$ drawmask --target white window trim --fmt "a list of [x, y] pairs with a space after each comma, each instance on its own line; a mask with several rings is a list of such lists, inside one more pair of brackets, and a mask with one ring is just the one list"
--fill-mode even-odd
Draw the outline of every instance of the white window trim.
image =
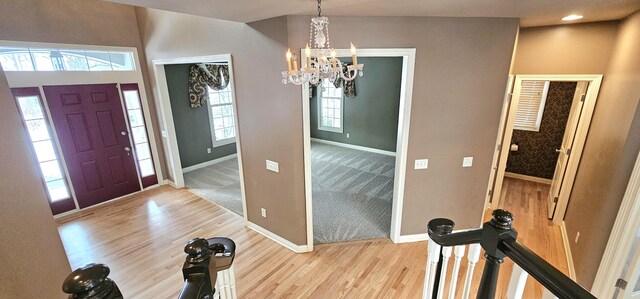
[[[324, 126], [322, 124], [322, 92], [321, 88], [323, 88], [322, 83], [318, 85], [317, 96], [317, 112], [318, 130], [319, 130], [342, 134], [344, 131], [344, 95], [342, 92], [340, 98], [341, 102], [340, 115], [340, 126], [339, 128]], [[333, 97], [329, 97], [333, 99]]]
[[[237, 128], [237, 123], [235, 123], [235, 115], [233, 116], [234, 122], [234, 136], [226, 139], [220, 140], [216, 140], [215, 134], [214, 123], [214, 118], [211, 109], [214, 105], [211, 105], [208, 100], [206, 104], [207, 106], [208, 115], [209, 121], [209, 127], [212, 140], [212, 147], [220, 147], [226, 145], [231, 144], [236, 142]], [[224, 104], [216, 105], [214, 106], [220, 106], [229, 105], [233, 108], [234, 103], [233, 102], [234, 98], [233, 93], [233, 89], [230, 89], [231, 97], [232, 102], [228, 104]], [[230, 87], [228, 84], [225, 89]], [[235, 110], [232, 112], [235, 114]]]
[[550, 81], [546, 81], [544, 87], [543, 92], [541, 96], [541, 100], [540, 105], [538, 111], [538, 113], [534, 127], [523, 126], [519, 126], [514, 124], [514, 130], [530, 131], [535, 132], [539, 132], [541, 123], [548, 94], [549, 87], [550, 85]]

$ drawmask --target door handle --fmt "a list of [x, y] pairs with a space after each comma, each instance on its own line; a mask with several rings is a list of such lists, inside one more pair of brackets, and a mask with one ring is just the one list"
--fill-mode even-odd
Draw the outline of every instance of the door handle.
[[561, 153], [563, 151], [560, 149], [555, 149], [556, 154], [557, 153]]
[[126, 136], [127, 132], [126, 134], [126, 131], [121, 131], [121, 135], [124, 136]]
[[127, 146], [127, 147], [124, 148], [124, 149], [127, 153], [128, 157], [130, 155], [131, 149], [131, 148]]

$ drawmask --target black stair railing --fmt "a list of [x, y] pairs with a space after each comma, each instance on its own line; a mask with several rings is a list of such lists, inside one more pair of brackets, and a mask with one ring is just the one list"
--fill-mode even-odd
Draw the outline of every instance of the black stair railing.
[[[184, 283], [178, 299], [212, 299], [214, 294], [218, 270], [229, 268], [233, 260], [234, 254], [221, 255], [219, 269], [217, 265], [215, 254], [230, 251], [235, 251], [235, 243], [227, 238], [213, 238], [209, 240], [198, 238], [188, 241], [184, 251], [187, 255], [182, 268]], [[114, 281], [108, 277], [110, 271], [109, 267], [103, 264], [89, 264], [75, 270], [67, 276], [62, 286], [63, 292], [67, 293], [70, 299], [123, 299], [123, 295]]]
[[[597, 298], [521, 243], [517, 241], [517, 231], [511, 226], [514, 219], [512, 214], [505, 210], [498, 209], [493, 211], [491, 220], [483, 224], [482, 228], [452, 233], [456, 223], [449, 219], [439, 218], [428, 221], [428, 236], [437, 244], [443, 246], [453, 246], [479, 243], [485, 251], [485, 264], [476, 298], [489, 299], [495, 298], [499, 269], [505, 258], [509, 258], [556, 296], [563, 299], [582, 299]], [[441, 279], [439, 270], [436, 274], [436, 283]], [[433, 298], [437, 297], [437, 288], [433, 289]]]

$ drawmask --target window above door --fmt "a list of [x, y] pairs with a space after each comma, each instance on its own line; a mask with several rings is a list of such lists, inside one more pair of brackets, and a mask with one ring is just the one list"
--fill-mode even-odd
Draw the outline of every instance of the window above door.
[[134, 55], [133, 51], [119, 51], [87, 49], [55, 48], [25, 47], [0, 46], [0, 63], [5, 71], [132, 71], [136, 70]]

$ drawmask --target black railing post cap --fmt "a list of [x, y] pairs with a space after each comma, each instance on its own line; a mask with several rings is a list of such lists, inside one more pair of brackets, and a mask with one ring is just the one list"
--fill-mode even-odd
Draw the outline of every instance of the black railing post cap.
[[501, 209], [497, 209], [492, 212], [493, 217], [490, 222], [492, 226], [503, 229], [512, 229], [512, 222], [513, 222], [515, 218], [514, 218], [513, 214], [506, 210]]
[[454, 221], [444, 218], [436, 218], [429, 221], [427, 226], [428, 230], [429, 231], [437, 235], [451, 234], [455, 225]]
[[196, 238], [187, 242], [187, 244], [184, 249], [184, 251], [187, 255], [186, 260], [191, 263], [199, 263], [203, 261], [211, 255], [211, 251], [209, 248], [208, 241], [203, 238]]
[[75, 270], [67, 276], [63, 283], [62, 290], [68, 294], [79, 294], [93, 289], [100, 285], [107, 280], [110, 270], [105, 264], [89, 264]]

